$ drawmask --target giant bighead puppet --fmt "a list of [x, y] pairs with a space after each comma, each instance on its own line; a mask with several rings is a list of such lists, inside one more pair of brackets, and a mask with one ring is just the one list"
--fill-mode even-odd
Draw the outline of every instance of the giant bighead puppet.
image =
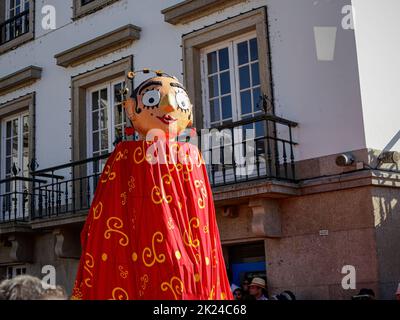
[[[125, 110], [139, 137], [137, 141], [123, 141], [118, 144], [108, 159], [101, 175], [81, 237], [82, 254], [72, 295], [72, 299], [177, 299], [232, 299], [221, 248], [212, 195], [204, 163], [198, 150], [193, 144], [177, 142], [176, 136], [192, 123], [192, 106], [185, 89], [176, 78], [157, 71], [156, 75], [137, 86], [130, 98], [124, 101]], [[129, 77], [134, 79], [135, 73], [130, 71]]]

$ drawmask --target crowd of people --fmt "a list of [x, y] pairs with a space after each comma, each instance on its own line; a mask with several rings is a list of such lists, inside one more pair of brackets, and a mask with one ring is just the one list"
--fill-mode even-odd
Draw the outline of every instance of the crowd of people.
[[[0, 300], [66, 300], [69, 298], [64, 288], [60, 286], [51, 286], [45, 283], [38, 278], [28, 275], [22, 275], [9, 279], [3, 280], [0, 284]], [[288, 290], [282, 292], [269, 298], [266, 288], [266, 283], [263, 278], [255, 277], [251, 279], [245, 279], [240, 287], [234, 284], [230, 285], [235, 300], [243, 301], [256, 300], [286, 300], [291, 301], [296, 300], [294, 293]], [[353, 300], [371, 300], [375, 299], [374, 291], [371, 289], [362, 288], [357, 295], [352, 297]], [[395, 294], [396, 299], [400, 301], [400, 283]]]
[[231, 289], [235, 300], [247, 301], [250, 300], [287, 300], [289, 301], [296, 300], [294, 293], [288, 290], [282, 292], [269, 298], [266, 287], [266, 283], [264, 279], [259, 277], [255, 277], [251, 279], [245, 279], [242, 283], [241, 287], [234, 284], [231, 285]]

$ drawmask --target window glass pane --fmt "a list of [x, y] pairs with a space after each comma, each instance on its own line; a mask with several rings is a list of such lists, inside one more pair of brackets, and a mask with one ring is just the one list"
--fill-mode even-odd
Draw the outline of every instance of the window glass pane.
[[[260, 87], [253, 89], [253, 99], [254, 111], [256, 112], [263, 109], [262, 101], [260, 95], [261, 97], [261, 92]], [[258, 108], [257, 106], [258, 104]]]
[[95, 152], [99, 150], [99, 134], [100, 133], [96, 132], [94, 133], [93, 134], [93, 152]]
[[120, 91], [122, 88], [122, 84], [120, 83], [115, 85], [114, 86], [114, 102], [117, 103], [121, 102], [122, 98], [121, 100], [121, 95]]
[[258, 63], [254, 63], [251, 65], [252, 79], [252, 86], [255, 86], [260, 84], [259, 70], [259, 66]]
[[93, 112], [92, 115], [92, 130], [95, 131], [99, 129], [99, 116], [98, 118], [99, 113], [97, 112]]
[[101, 149], [104, 150], [108, 149], [108, 130], [103, 130], [101, 133]]
[[258, 39], [254, 38], [250, 40], [250, 55], [251, 61], [258, 60], [258, 53], [257, 40]]
[[107, 122], [108, 118], [107, 111], [108, 113], [107, 109], [101, 109], [101, 112], [100, 127], [104, 129], [105, 128], [107, 128]]
[[219, 69], [220, 71], [224, 70], [229, 69], [229, 57], [228, 48], [224, 48], [224, 49], [219, 50]]
[[229, 71], [228, 71], [220, 74], [220, 79], [221, 91], [221, 95], [226, 94], [231, 92], [230, 84], [230, 80]]
[[14, 119], [13, 122], [13, 126], [12, 124], [13, 130], [13, 136], [17, 136], [18, 134], [18, 119]]
[[210, 98], [218, 96], [219, 92], [218, 81], [218, 76], [216, 75], [209, 77], [209, 96]]
[[260, 137], [264, 136], [264, 121], [260, 121], [255, 123], [256, 137]]
[[108, 106], [107, 89], [102, 89], [100, 92], [100, 105], [101, 103], [100, 107], [103, 108], [107, 108]]
[[25, 134], [23, 137], [23, 152], [28, 152], [28, 148], [29, 142], [28, 135]]
[[10, 173], [11, 171], [11, 157], [7, 157], [6, 160], [6, 173]]
[[240, 88], [241, 89], [249, 88], [250, 86], [250, 79], [249, 68], [248, 66], [244, 66], [239, 68]]
[[247, 124], [242, 127], [243, 129], [243, 135], [244, 139], [250, 139], [254, 138], [254, 133], [255, 135], [254, 131], [253, 124]]
[[28, 133], [29, 131], [29, 118], [28, 116], [24, 116], [23, 119], [23, 129], [24, 133]]
[[208, 70], [208, 74], [211, 74], [216, 72], [217, 70], [217, 54], [215, 50], [214, 52], [208, 53], [207, 56]]
[[240, 66], [241, 65], [248, 62], [249, 59], [248, 54], [248, 43], [249, 42], [245, 41], [240, 43], [237, 45], [238, 56], [238, 60]]
[[7, 137], [11, 137], [11, 121], [8, 121], [6, 125], [6, 135]]
[[226, 96], [221, 99], [222, 109], [222, 115], [223, 119], [227, 119], [232, 117], [232, 109], [231, 96], [229, 95], [230, 96]]
[[251, 113], [252, 109], [251, 100], [251, 94], [250, 90], [246, 90], [248, 91], [241, 92], [240, 96], [241, 98], [241, 108], [242, 114], [244, 114]]
[[26, 152], [25, 154], [24, 152], [23, 159], [23, 165], [24, 173], [28, 173], [27, 171], [29, 163], [29, 159], [28, 152]]
[[6, 142], [6, 155], [10, 155], [11, 153], [11, 139], [7, 139]]
[[92, 110], [96, 110], [98, 109], [98, 105], [99, 93], [100, 92], [96, 91], [92, 93]]
[[115, 137], [117, 138], [121, 138], [122, 136], [122, 130], [121, 126], [119, 126], [115, 128]]
[[122, 113], [123, 109], [122, 111], [122, 105], [120, 104], [116, 106], [115, 105], [114, 111], [115, 109], [115, 116], [114, 114], [115, 120], [115, 124], [113, 125], [118, 125], [123, 123]]
[[210, 114], [211, 122], [215, 122], [220, 120], [220, 114], [219, 103], [219, 99], [215, 99], [210, 101]]
[[18, 154], [18, 137], [14, 137], [13, 139], [12, 148], [12, 155], [17, 156]]
[[18, 154], [13, 154], [12, 159], [12, 167], [15, 163], [15, 165], [17, 169], [19, 168], [18, 163], [19, 162], [18, 159]]

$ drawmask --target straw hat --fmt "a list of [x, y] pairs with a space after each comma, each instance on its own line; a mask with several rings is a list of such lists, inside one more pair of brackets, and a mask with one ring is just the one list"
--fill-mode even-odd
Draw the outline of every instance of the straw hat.
[[266, 284], [264, 279], [256, 277], [254, 279], [253, 277], [251, 284], [250, 282], [250, 286], [257, 286], [261, 288], [265, 289]]

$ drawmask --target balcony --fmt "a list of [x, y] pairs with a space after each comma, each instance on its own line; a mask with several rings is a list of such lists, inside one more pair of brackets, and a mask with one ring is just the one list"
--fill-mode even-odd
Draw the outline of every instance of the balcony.
[[30, 11], [29, 9], [22, 12], [7, 20], [0, 24], [0, 46], [15, 39], [29, 32], [30, 28], [29, 17], [30, 19]]
[[[238, 184], [245, 182], [260, 180], [278, 180], [290, 182], [296, 182], [294, 149], [297, 143], [293, 141], [292, 130], [298, 124], [266, 113], [259, 116], [214, 128], [206, 132], [202, 129], [197, 137], [205, 160], [210, 182], [213, 188]], [[41, 221], [57, 218], [76, 216], [85, 216], [90, 206], [102, 169], [110, 154], [105, 154], [100, 156], [73, 162], [32, 172], [29, 178], [16, 176], [0, 181], [0, 224], [19, 222], [23, 223]]]
[[[4, 53], [17, 47], [33, 39], [34, 37], [33, 10], [27, 9], [4, 21], [0, 21], [0, 54]], [[30, 1], [30, 8], [33, 8], [33, 3], [34, 2]]]

